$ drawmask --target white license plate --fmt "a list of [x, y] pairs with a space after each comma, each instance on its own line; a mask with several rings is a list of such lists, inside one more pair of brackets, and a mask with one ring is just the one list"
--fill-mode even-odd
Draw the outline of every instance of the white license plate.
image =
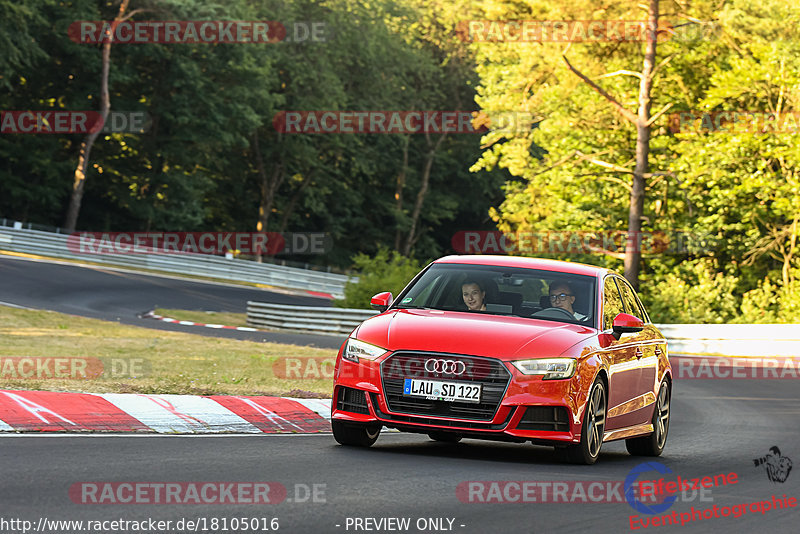
[[406, 378], [404, 381], [404, 396], [424, 397], [428, 400], [439, 400], [451, 402], [458, 401], [465, 402], [480, 403], [481, 385], [461, 382], [453, 382], [419, 379]]

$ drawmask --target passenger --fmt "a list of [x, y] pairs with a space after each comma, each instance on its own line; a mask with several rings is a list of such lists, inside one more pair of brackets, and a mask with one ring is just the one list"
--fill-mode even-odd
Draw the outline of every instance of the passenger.
[[486, 311], [485, 296], [485, 291], [483, 285], [476, 280], [468, 279], [462, 283], [462, 298], [469, 311]]
[[563, 309], [573, 315], [577, 320], [582, 321], [588, 317], [573, 310], [573, 305], [576, 299], [569, 283], [561, 281], [554, 281], [549, 288], [549, 297], [551, 306]]

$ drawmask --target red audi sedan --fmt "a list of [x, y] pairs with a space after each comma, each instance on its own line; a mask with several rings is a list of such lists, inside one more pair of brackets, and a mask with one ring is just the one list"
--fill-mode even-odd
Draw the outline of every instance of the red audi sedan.
[[633, 288], [619, 274], [594, 266], [543, 259], [482, 255], [445, 257], [431, 263], [416, 276], [395, 300], [390, 293], [375, 294], [370, 303], [382, 313], [363, 322], [352, 332], [337, 356], [332, 408], [332, 428], [335, 439], [342, 445], [371, 446], [383, 427], [425, 434], [435, 441], [456, 442], [464, 437], [554, 446], [559, 457], [570, 462], [592, 464], [597, 460], [603, 442], [624, 439], [631, 455], [660, 456], [665, 446], [669, 425], [672, 376], [665, 339], [653, 324]]

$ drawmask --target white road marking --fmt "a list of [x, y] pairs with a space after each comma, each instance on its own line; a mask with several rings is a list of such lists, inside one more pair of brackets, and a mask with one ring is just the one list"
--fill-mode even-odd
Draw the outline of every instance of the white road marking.
[[28, 310], [33, 310], [33, 308], [31, 308], [11, 303], [2, 301], [0, 301], [0, 305], [19, 309]]

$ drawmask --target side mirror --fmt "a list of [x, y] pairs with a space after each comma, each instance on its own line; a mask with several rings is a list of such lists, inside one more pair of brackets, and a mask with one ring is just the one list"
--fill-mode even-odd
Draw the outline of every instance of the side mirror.
[[623, 333], [636, 333], [642, 331], [644, 327], [643, 321], [636, 317], [625, 313], [619, 313], [614, 319], [612, 324], [613, 334], [616, 339], [619, 339]]
[[386, 311], [393, 301], [393, 297], [391, 292], [383, 292], [373, 296], [371, 299], [370, 304], [372, 308], [382, 312]]

